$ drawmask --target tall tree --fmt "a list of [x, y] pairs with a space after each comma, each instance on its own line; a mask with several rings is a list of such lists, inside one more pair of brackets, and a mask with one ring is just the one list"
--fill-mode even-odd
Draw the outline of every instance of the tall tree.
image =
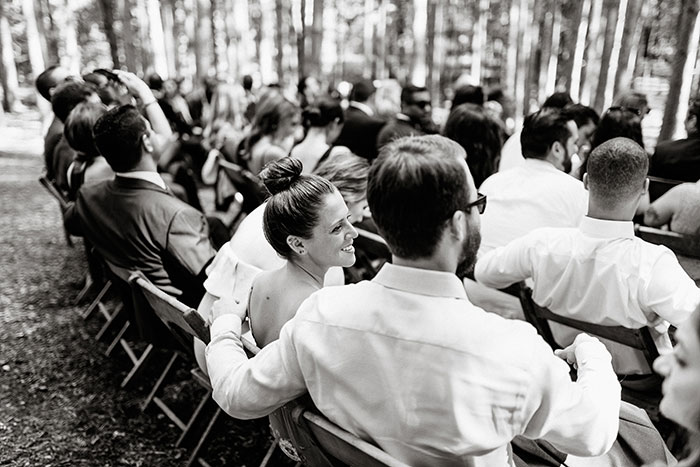
[[23, 14], [25, 19], [27, 40], [27, 46], [30, 63], [32, 70], [32, 74], [35, 79], [45, 68], [44, 57], [41, 48], [41, 42], [39, 32], [37, 26], [33, 0], [23, 0], [22, 5]]
[[13, 112], [16, 101], [15, 97], [18, 86], [16, 66], [12, 49], [12, 37], [5, 7], [5, 2], [0, 2], [0, 65], [0, 82], [3, 91], [2, 102], [2, 107], [9, 112]]
[[195, 42], [196, 75], [198, 80], [208, 75], [212, 62], [212, 49], [209, 45], [212, 43], [210, 18], [209, 9], [211, 6], [211, 2], [204, 0], [196, 0], [196, 7]]
[[128, 70], [137, 73], [142, 73], [143, 71], [139, 64], [136, 49], [134, 45], [134, 41], [128, 38], [136, 38], [133, 26], [132, 4], [130, 0], [121, 0], [121, 19], [122, 33], [124, 38], [123, 42], [125, 63]]
[[171, 0], [164, 0], [161, 2], [162, 22], [164, 39], [166, 56], [166, 60], [168, 67], [168, 74], [172, 76], [176, 75], [179, 69], [177, 48], [178, 42], [177, 35], [175, 32], [175, 27], [174, 6]]
[[428, 15], [428, 0], [413, 0], [413, 23], [412, 27], [413, 35], [413, 52], [411, 74], [411, 82], [419, 87], [425, 85], [427, 72], [426, 65], [426, 34]]
[[581, 0], [580, 21], [578, 25], [571, 73], [570, 86], [570, 94], [574, 100], [578, 100], [580, 90], [581, 74], [588, 30], [590, 12], [591, 8], [591, 0]]
[[285, 29], [284, 10], [284, 0], [275, 0], [275, 16], [276, 20], [275, 35], [275, 45], [276, 52], [275, 57], [277, 76], [280, 83], [284, 81], [284, 46], [285, 42], [284, 33]]
[[377, 16], [380, 12], [376, 9], [375, 0], [364, 0], [363, 42], [363, 54], [364, 60], [363, 77], [368, 78], [372, 76], [375, 63], [374, 43], [376, 27], [375, 26]]
[[620, 91], [631, 87], [636, 62], [636, 58], [644, 22], [647, 15], [648, 4], [646, 0], [635, 0], [630, 2], [629, 1], [627, 15], [626, 13], [619, 54], [619, 59], [614, 81], [613, 96], [617, 95]]
[[317, 76], [319, 75], [323, 65], [321, 63], [322, 57], [321, 53], [323, 40], [323, 28], [324, 6], [324, 0], [313, 0], [313, 12], [311, 32], [311, 53], [309, 58], [310, 68], [308, 73]]
[[507, 47], [506, 60], [505, 86], [511, 93], [515, 93], [517, 69], [519, 21], [520, 13], [526, 13], [520, 11], [520, 0], [511, 0], [509, 16], [509, 23]]
[[274, 27], [273, 11], [274, 7], [273, 0], [260, 0], [261, 16], [261, 28], [259, 32], [261, 38], [259, 56], [260, 71], [262, 76], [263, 82], [267, 83], [276, 82], [277, 78], [274, 69], [274, 39], [273, 35]]
[[388, 73], [386, 64], [387, 60], [387, 45], [386, 40], [387, 18], [389, 0], [379, 0], [379, 3], [377, 15], [376, 36], [375, 44], [376, 46], [375, 76], [380, 79], [388, 78]]
[[605, 36], [605, 41], [601, 63], [601, 69], [595, 96], [593, 103], [593, 107], [599, 112], [610, 106], [613, 96], [614, 81], [617, 71], [624, 27], [628, 4], [627, 0], [620, 0], [616, 6], [614, 1], [609, 3]]
[[76, 0], [63, 0], [61, 8], [57, 9], [57, 21], [59, 24], [58, 30], [62, 35], [59, 45], [59, 56], [61, 61], [61, 65], [67, 69], [72, 73], [78, 75], [81, 70], [81, 55], [77, 37], [76, 22], [76, 8], [77, 4]]
[[558, 1], [554, 1], [552, 4], [552, 17], [551, 44], [547, 60], [547, 76], [544, 87], [545, 91], [545, 95], [538, 101], [543, 102], [546, 96], [553, 94], [556, 88], [557, 80], [557, 72], [560, 48], [562, 21], [562, 15], [560, 6]]
[[[99, 0], [99, 4], [102, 12], [102, 26], [110, 47], [110, 52], [112, 60], [113, 68], [119, 68], [121, 67], [117, 37], [114, 28], [114, 0]], [[26, 2], [30, 0], [25, 0]]]
[[604, 36], [601, 32], [601, 23], [605, 20], [602, 18], [603, 12], [603, 0], [593, 0], [589, 18], [589, 24], [584, 59], [585, 66], [582, 70], [582, 79], [579, 100], [584, 105], [590, 105], [601, 69], [600, 65], [603, 45]]
[[700, 41], [700, 25], [698, 21], [700, 10], [700, 0], [681, 0], [681, 6], [677, 24], [679, 25], [671, 76], [669, 84], [669, 91], [664, 111], [663, 123], [657, 140], [661, 142], [672, 138], [680, 122], [684, 120], [687, 109], [684, 105], [685, 110], [681, 109], [680, 102], [686, 104], [690, 95], [690, 88], [692, 80], [692, 70], [697, 59], [698, 41]]
[[481, 82], [482, 68], [482, 62], [483, 50], [486, 43], [487, 30], [488, 12], [490, 4], [489, 0], [479, 0], [474, 6], [476, 13], [473, 27], [472, 46], [472, 59], [471, 72], [472, 78], [476, 83]]
[[431, 96], [434, 101], [439, 98], [439, 87], [438, 89], [435, 82], [437, 77], [435, 73], [435, 45], [437, 21], [437, 10], [438, 6], [436, 0], [428, 0], [427, 23], [427, 36], [426, 65], [427, 70], [426, 77], [426, 86], [430, 92]]
[[518, 48], [517, 65], [518, 71], [516, 75], [514, 98], [515, 100], [515, 116], [516, 126], [519, 126], [522, 121], [525, 114], [529, 109], [528, 101], [529, 97], [526, 92], [531, 48], [530, 36], [531, 32], [530, 24], [532, 24], [532, 12], [530, 0], [519, 0], [520, 4], [519, 8], [518, 37]]

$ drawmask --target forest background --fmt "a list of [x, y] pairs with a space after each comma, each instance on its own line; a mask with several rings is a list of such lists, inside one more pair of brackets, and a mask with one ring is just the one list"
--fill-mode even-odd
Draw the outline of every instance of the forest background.
[[660, 140], [683, 136], [688, 100], [699, 92], [700, 66], [698, 59], [700, 0], [1, 0], [0, 5], [0, 29], [2, 110], [11, 111], [17, 103], [17, 88], [31, 86], [35, 76], [51, 64], [61, 64], [77, 74], [97, 68], [126, 68], [142, 76], [153, 71], [164, 77], [186, 77], [194, 83], [209, 75], [233, 82], [250, 73], [259, 85], [274, 83], [290, 87], [301, 76], [313, 75], [332, 85], [361, 78], [388, 79], [428, 86], [438, 108], [448, 99], [455, 81], [478, 83], [490, 90], [501, 88], [511, 100], [510, 114], [518, 121], [554, 91], [569, 91], [573, 99], [603, 112], [618, 93], [632, 88], [647, 94], [654, 114], [649, 117]]

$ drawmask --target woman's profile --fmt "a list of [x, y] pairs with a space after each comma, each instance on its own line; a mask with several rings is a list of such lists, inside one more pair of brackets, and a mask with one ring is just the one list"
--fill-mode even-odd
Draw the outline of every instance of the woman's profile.
[[339, 190], [326, 179], [313, 175], [302, 175], [302, 163], [296, 159], [288, 157], [267, 165], [259, 175], [272, 195], [266, 204], [263, 219], [265, 238], [285, 262], [281, 268], [261, 273], [255, 280], [252, 287], [249, 304], [249, 316], [252, 333], [258, 345], [262, 347], [278, 338], [281, 327], [294, 316], [300, 304], [310, 295], [323, 286], [324, 277], [329, 268], [336, 266], [349, 267], [355, 263], [353, 241], [358, 235], [351, 223], [351, 214]]

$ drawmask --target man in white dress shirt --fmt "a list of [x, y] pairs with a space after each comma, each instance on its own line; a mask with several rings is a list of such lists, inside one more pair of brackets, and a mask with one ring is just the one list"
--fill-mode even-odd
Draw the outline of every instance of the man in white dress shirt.
[[[588, 196], [582, 182], [567, 174], [571, 168], [571, 158], [577, 151], [577, 127], [574, 121], [560, 110], [548, 107], [526, 117], [521, 137], [523, 154], [525, 158], [523, 165], [495, 174], [486, 179], [480, 188], [480, 192], [488, 196], [489, 208], [482, 218], [482, 243], [479, 256], [541, 227], [577, 227], [586, 212]], [[517, 298], [487, 288], [467, 279], [465, 285], [470, 300], [476, 305], [509, 318], [523, 318], [520, 304]]]
[[[671, 350], [671, 345], [667, 332], [670, 324], [677, 326], [690, 316], [700, 302], [700, 290], [679, 264], [673, 252], [666, 247], [645, 242], [634, 235], [633, 217], [638, 204], [648, 187], [647, 175], [649, 159], [644, 149], [630, 139], [617, 137], [596, 148], [588, 158], [588, 172], [583, 179], [589, 193], [588, 213], [577, 228], [547, 228], [539, 229], [483, 256], [478, 260], [475, 270], [475, 278], [486, 286], [498, 288], [529, 278], [534, 279], [533, 298], [536, 303], [560, 314], [584, 321], [607, 325], [619, 325], [630, 328], [650, 327], [660, 352]], [[642, 374], [652, 372], [641, 353], [610, 342], [608, 347], [613, 356], [613, 366], [619, 374]], [[552, 325], [553, 332], [561, 345], [568, 345], [575, 335], [567, 327]]]
[[[613, 373], [609, 354], [598, 340], [582, 334], [571, 346], [555, 355], [528, 323], [505, 319], [471, 305], [455, 272], [470, 267], [479, 244], [479, 216], [487, 200], [477, 195], [465, 161], [464, 150], [457, 144], [441, 136], [404, 137], [388, 145], [373, 165], [369, 177], [368, 200], [376, 225], [393, 253], [393, 264], [385, 264], [374, 280], [346, 286], [323, 288], [309, 297], [282, 330], [280, 337], [248, 361], [241, 345], [240, 331], [245, 312], [245, 286], [234, 292], [235, 301], [215, 303], [207, 361], [215, 400], [228, 413], [237, 418], [261, 417], [308, 391], [317, 408], [338, 425], [364, 439], [372, 441], [393, 456], [410, 465], [451, 466], [514, 466], [509, 443], [516, 435], [547, 440], [563, 452], [584, 456], [606, 453], [616, 438], [620, 405], [620, 387]], [[578, 380], [572, 383], [566, 361], [577, 364]]]

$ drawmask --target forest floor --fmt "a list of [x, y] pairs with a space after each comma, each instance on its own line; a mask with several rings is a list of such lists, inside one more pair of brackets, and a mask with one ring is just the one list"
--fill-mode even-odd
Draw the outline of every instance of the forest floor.
[[[74, 238], [74, 247], [68, 247], [64, 238], [59, 207], [37, 181], [43, 169], [43, 142], [38, 111], [24, 111], [17, 114], [6, 114], [0, 125], [0, 466], [182, 466], [189, 456], [190, 450], [173, 448], [180, 431], [153, 406], [143, 413], [139, 406], [150, 389], [144, 380], [124, 390], [119, 385], [131, 365], [125, 354], [116, 350], [111, 358], [104, 355], [105, 345], [93, 339], [102, 322], [96, 317], [85, 322], [79, 315], [88, 303], [75, 306], [74, 301], [87, 270], [82, 241]], [[259, 464], [270, 443], [266, 419], [241, 422], [223, 417], [202, 456], [212, 465], [250, 466]], [[166, 388], [166, 395], [182, 409], [192, 410], [203, 391], [189, 377], [189, 368], [182, 368], [177, 375], [180, 379]], [[278, 450], [270, 465], [288, 465]]]

